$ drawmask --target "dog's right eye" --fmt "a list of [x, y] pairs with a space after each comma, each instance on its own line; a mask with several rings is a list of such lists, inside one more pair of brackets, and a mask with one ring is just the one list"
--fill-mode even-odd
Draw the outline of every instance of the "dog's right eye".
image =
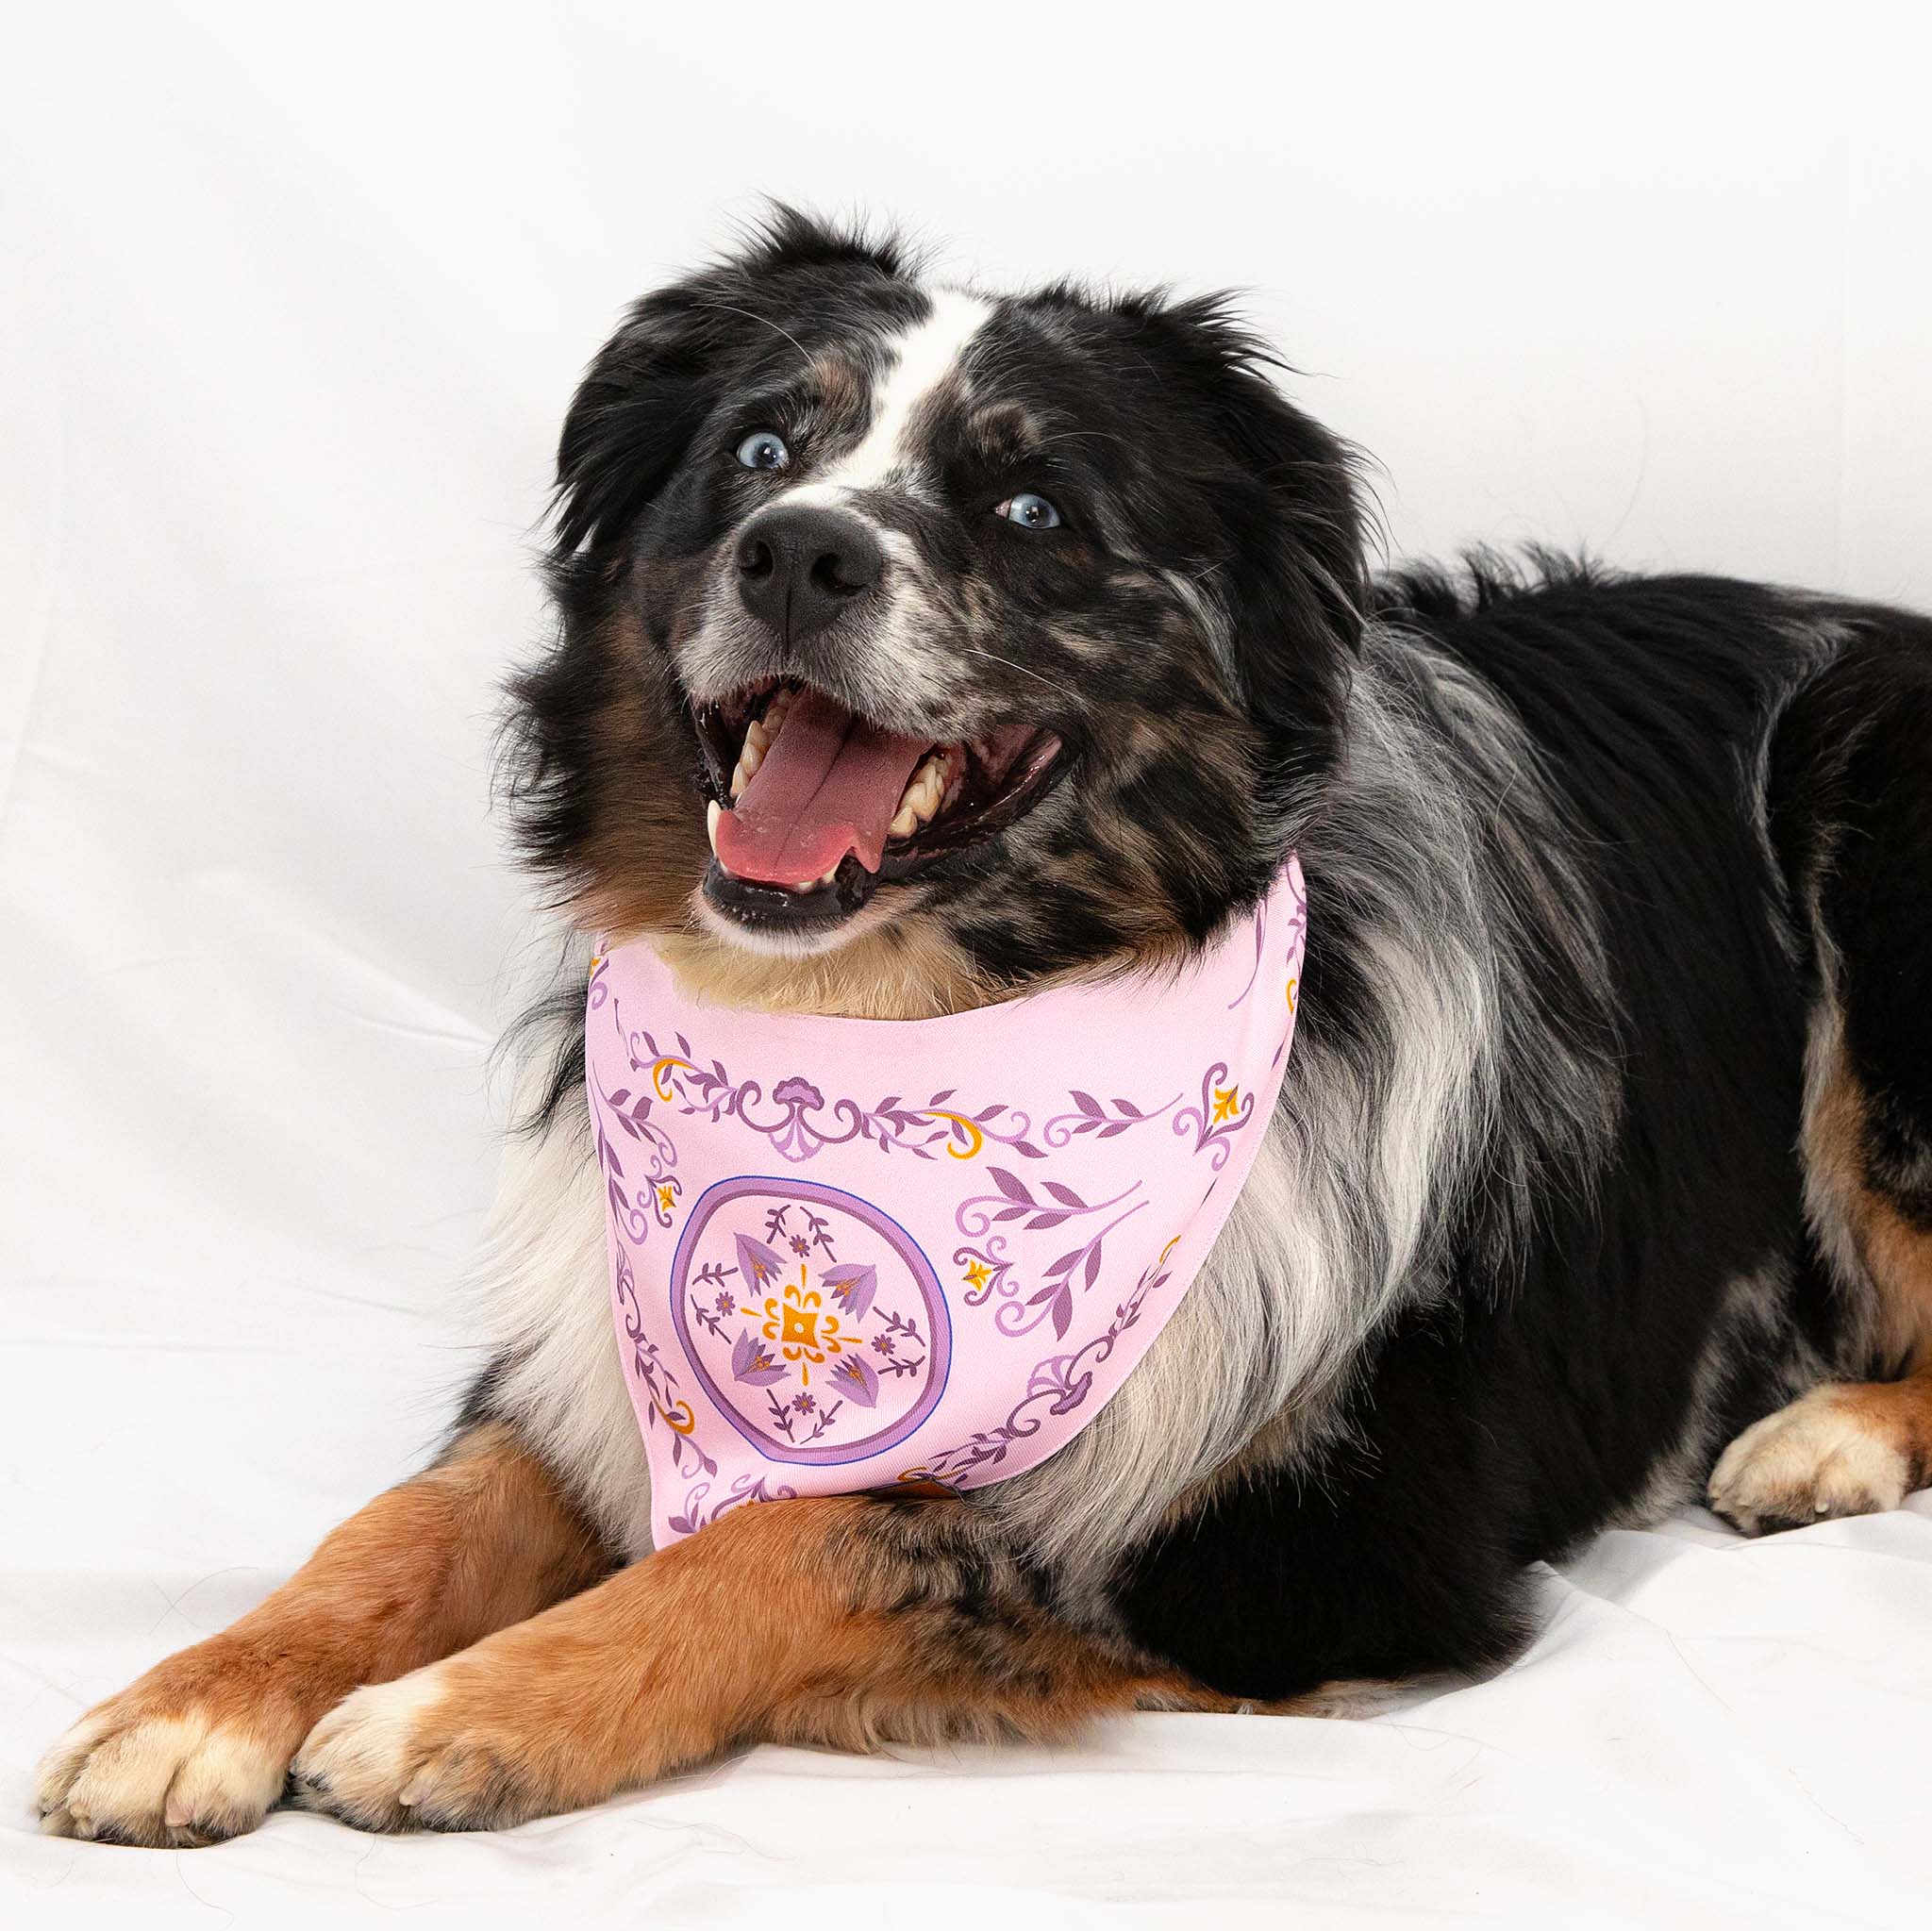
[[737, 461], [749, 470], [775, 471], [788, 465], [791, 458], [788, 447], [779, 436], [770, 430], [758, 430], [746, 437], [734, 451]]

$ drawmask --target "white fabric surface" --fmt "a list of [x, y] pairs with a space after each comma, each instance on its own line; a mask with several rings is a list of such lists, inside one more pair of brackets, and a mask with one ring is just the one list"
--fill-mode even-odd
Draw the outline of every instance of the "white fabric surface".
[[658, 10], [0, 4], [0, 1924], [26, 1926], [820, 1923], [868, 1911], [926, 1924], [1138, 1923], [1889, 1925], [1924, 1922], [1932, 1790], [1932, 1506], [1745, 1545], [1705, 1518], [1605, 1540], [1542, 1585], [1547, 1623], [1532, 1653], [1504, 1676], [1359, 1725], [1148, 1715], [1069, 1749], [852, 1760], [776, 1750], [598, 1811], [490, 1838], [373, 1839], [298, 1815], [212, 1851], [151, 1854], [38, 1839], [26, 1815], [30, 1763], [79, 1708], [260, 1599], [330, 1523], [412, 1464], [471, 1363], [445, 1298], [490, 1185], [484, 1060], [521, 922], [483, 806], [491, 678], [541, 623], [526, 546], [569, 383], [625, 297], [709, 245], [755, 188], [905, 210], [993, 277], [1083, 270], [1254, 283], [1257, 316], [1311, 370], [1314, 405], [1381, 455], [1395, 535], [1419, 547], [1475, 535], [1591, 536], [1618, 558], [1746, 570], [1931, 602], [1932, 394], [1920, 12], [1850, 8], [1821, 42], [1815, 11], [1617, 8], [1610, 37], [1582, 9], [1473, 24], [1467, 9], [1321, 9], [1215, 33], [1208, 8], [1100, 40], [1059, 9], [876, 9], [861, 19]]

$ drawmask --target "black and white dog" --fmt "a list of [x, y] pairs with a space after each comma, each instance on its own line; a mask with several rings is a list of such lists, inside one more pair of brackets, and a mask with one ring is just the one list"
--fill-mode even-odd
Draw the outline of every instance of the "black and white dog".
[[[1932, 1470], [1932, 623], [1900, 611], [1719, 578], [1626, 576], [1557, 559], [1371, 577], [1350, 453], [1277, 391], [1267, 353], [1217, 302], [1098, 297], [1068, 284], [1006, 298], [924, 285], [896, 247], [782, 212], [737, 257], [641, 301], [589, 371], [563, 429], [554, 564], [558, 641], [515, 685], [509, 792], [525, 850], [579, 930], [649, 939], [690, 988], [727, 1003], [892, 1019], [952, 1011], [1067, 979], [1184, 957], [1257, 903], [1291, 848], [1304, 860], [1312, 913], [1297, 1044], [1270, 1137], [1200, 1278], [1120, 1395], [1058, 1456], [970, 1496], [858, 1495], [745, 1507], [652, 1555], [643, 1452], [610, 1328], [602, 1202], [582, 1095], [581, 964], [521, 1033], [532, 1100], [478, 1281], [495, 1353], [441, 1460], [351, 1520], [259, 1610], [91, 1713], [49, 1756], [41, 1798], [52, 1829], [144, 1842], [200, 1842], [249, 1827], [285, 1790], [364, 1826], [494, 1823], [591, 1800], [747, 1741], [1051, 1732], [1091, 1712], [1141, 1706], [1349, 1707], [1352, 1687], [1495, 1665], [1524, 1637], [1526, 1563], [1701, 1496], [1747, 1532], [1894, 1506]], [[731, 874], [706, 834], [799, 690], [933, 749], [932, 779], [902, 799], [882, 855], [798, 887]], [[706, 1640], [727, 1603], [737, 1640]]]

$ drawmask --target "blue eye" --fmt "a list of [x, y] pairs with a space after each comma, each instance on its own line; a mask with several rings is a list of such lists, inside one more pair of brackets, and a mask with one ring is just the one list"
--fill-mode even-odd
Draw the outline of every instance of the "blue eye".
[[735, 450], [736, 460], [746, 469], [774, 471], [786, 467], [791, 460], [789, 449], [781, 438], [770, 430], [759, 430], [746, 437]]
[[999, 505], [997, 513], [1007, 520], [1027, 530], [1044, 530], [1058, 526], [1061, 522], [1059, 512], [1046, 498], [1033, 492], [1021, 492]]

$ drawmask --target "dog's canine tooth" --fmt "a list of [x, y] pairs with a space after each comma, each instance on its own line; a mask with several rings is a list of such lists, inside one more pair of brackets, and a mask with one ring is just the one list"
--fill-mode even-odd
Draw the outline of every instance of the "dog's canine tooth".
[[718, 827], [722, 814], [722, 807], [717, 800], [709, 800], [707, 806], [708, 836], [712, 853], [716, 857], [718, 849]]

